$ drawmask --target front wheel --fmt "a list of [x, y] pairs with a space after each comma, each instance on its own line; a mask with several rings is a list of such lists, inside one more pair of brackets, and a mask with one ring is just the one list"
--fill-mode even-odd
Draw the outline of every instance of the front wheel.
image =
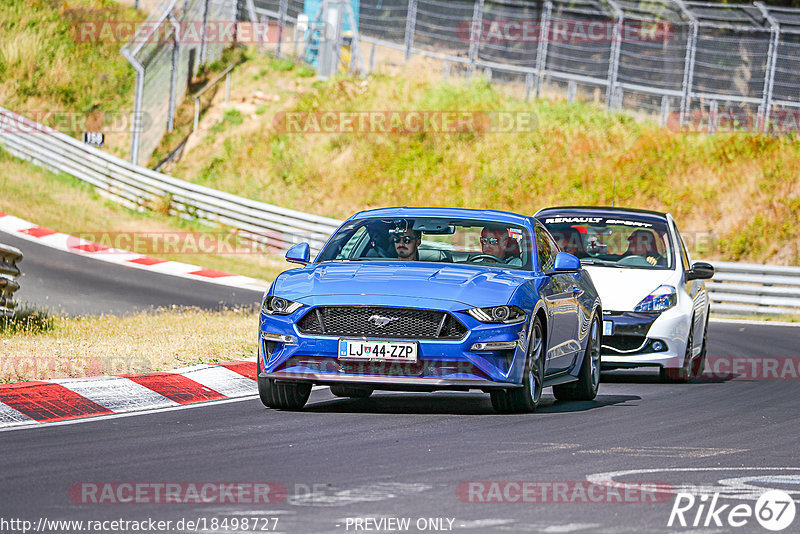
[[553, 392], [556, 399], [561, 401], [576, 400], [593, 400], [596, 396], [599, 388], [601, 364], [600, 357], [601, 342], [600, 331], [600, 320], [596, 316], [591, 323], [587, 344], [578, 377], [578, 381], [553, 387]]
[[[680, 368], [660, 368], [660, 379], [665, 382], [682, 383], [686, 382], [693, 378], [693, 374], [698, 367], [697, 363], [693, 359], [693, 334], [695, 317], [692, 315], [683, 363]], [[704, 360], [702, 363], [704, 367]]]
[[698, 378], [704, 373], [707, 356], [707, 342], [708, 320], [708, 314], [707, 312], [702, 340], [701, 351], [697, 359], [692, 363], [691, 372], [693, 378]]
[[544, 368], [544, 359], [543, 355], [544, 345], [544, 331], [540, 320], [538, 316], [534, 321], [531, 331], [523, 379], [522, 387], [491, 392], [491, 401], [494, 409], [499, 413], [525, 413], [532, 412], [538, 407], [543, 390]]
[[[260, 400], [268, 408], [287, 410], [298, 410], [304, 407], [310, 395], [312, 384], [303, 382], [280, 382], [272, 379], [262, 378], [258, 376], [257, 380]], [[261, 356], [258, 357], [257, 372], [258, 375], [262, 372], [261, 361]]]

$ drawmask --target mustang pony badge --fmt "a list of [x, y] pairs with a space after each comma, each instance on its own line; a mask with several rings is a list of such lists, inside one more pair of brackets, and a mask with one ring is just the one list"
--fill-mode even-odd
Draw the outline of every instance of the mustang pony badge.
[[378, 315], [373, 315], [369, 317], [368, 322], [376, 327], [381, 328], [392, 322], [399, 320], [399, 318], [395, 317], [386, 317]]

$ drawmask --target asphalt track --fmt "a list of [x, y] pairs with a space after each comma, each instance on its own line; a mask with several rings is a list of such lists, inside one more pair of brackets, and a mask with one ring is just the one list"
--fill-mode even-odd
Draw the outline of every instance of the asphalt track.
[[[494, 415], [487, 396], [475, 393], [400, 394], [378, 393], [366, 400], [336, 399], [325, 389], [315, 390], [304, 412], [267, 411], [256, 399], [135, 416], [0, 432], [0, 519], [30, 520], [144, 520], [149, 518], [174, 521], [168, 531], [191, 531], [174, 527], [178, 520], [204, 520], [208, 532], [242, 532], [253, 527], [233, 529], [232, 518], [262, 518], [257, 530], [293, 533], [376, 532], [374, 522], [356, 524], [355, 519], [410, 518], [410, 529], [380, 530], [387, 532], [443, 531], [470, 532], [767, 532], [753, 519], [744, 527], [667, 528], [674, 499], [643, 503], [572, 503], [471, 502], [457, 491], [468, 481], [583, 481], [604, 473], [630, 471], [634, 473], [599, 476], [629, 481], [658, 481], [676, 488], [687, 484], [721, 490], [723, 502], [756, 504], [734, 491], [744, 485], [784, 488], [800, 500], [800, 421], [798, 380], [701, 380], [686, 384], [659, 384], [653, 372], [606, 372], [596, 401], [558, 403], [546, 392], [541, 409], [529, 415]], [[286, 488], [287, 498], [273, 504], [84, 504], [69, 497], [70, 486], [91, 481], [153, 483], [190, 482], [274, 482]], [[798, 355], [800, 328], [712, 322], [709, 331], [710, 357], [744, 356], [758, 358]], [[800, 517], [784, 532], [798, 532]], [[416, 521], [440, 518], [437, 524]]]
[[49, 308], [68, 315], [91, 314], [121, 314], [174, 305], [217, 309], [223, 306], [235, 306], [259, 304], [261, 292], [190, 280], [107, 263], [88, 257], [70, 253], [25, 240], [4, 232], [0, 232], [0, 242], [23, 250], [24, 257], [19, 266], [23, 274], [20, 280], [20, 288], [15, 294], [15, 300]]

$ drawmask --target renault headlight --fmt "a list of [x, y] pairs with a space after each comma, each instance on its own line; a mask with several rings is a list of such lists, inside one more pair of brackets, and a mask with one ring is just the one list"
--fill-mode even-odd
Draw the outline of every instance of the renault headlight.
[[279, 297], [275, 296], [269, 296], [263, 301], [262, 308], [262, 312], [271, 315], [288, 315], [294, 312], [304, 305], [303, 304]]
[[662, 312], [676, 305], [677, 301], [677, 295], [675, 287], [667, 285], [661, 285], [636, 305], [633, 312]]

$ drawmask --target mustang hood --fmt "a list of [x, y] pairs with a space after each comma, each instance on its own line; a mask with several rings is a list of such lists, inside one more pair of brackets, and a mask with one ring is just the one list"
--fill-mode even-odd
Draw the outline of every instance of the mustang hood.
[[[486, 267], [427, 265], [417, 263], [406, 265], [395, 262], [360, 262], [312, 264], [304, 268], [284, 272], [274, 281], [273, 294], [311, 305], [321, 297], [328, 302], [336, 295], [353, 295], [402, 297], [403, 301], [443, 300], [462, 303], [467, 307], [479, 307], [506, 304], [520, 285], [532, 278], [532, 274]], [[353, 299], [344, 298], [345, 302], [352, 303]]]
[[676, 273], [671, 270], [655, 270], [628, 268], [617, 268], [586, 265], [584, 268], [588, 271], [600, 296], [604, 310], [623, 311], [632, 311], [637, 304], [659, 286], [663, 284], [675, 285], [673, 279]]

